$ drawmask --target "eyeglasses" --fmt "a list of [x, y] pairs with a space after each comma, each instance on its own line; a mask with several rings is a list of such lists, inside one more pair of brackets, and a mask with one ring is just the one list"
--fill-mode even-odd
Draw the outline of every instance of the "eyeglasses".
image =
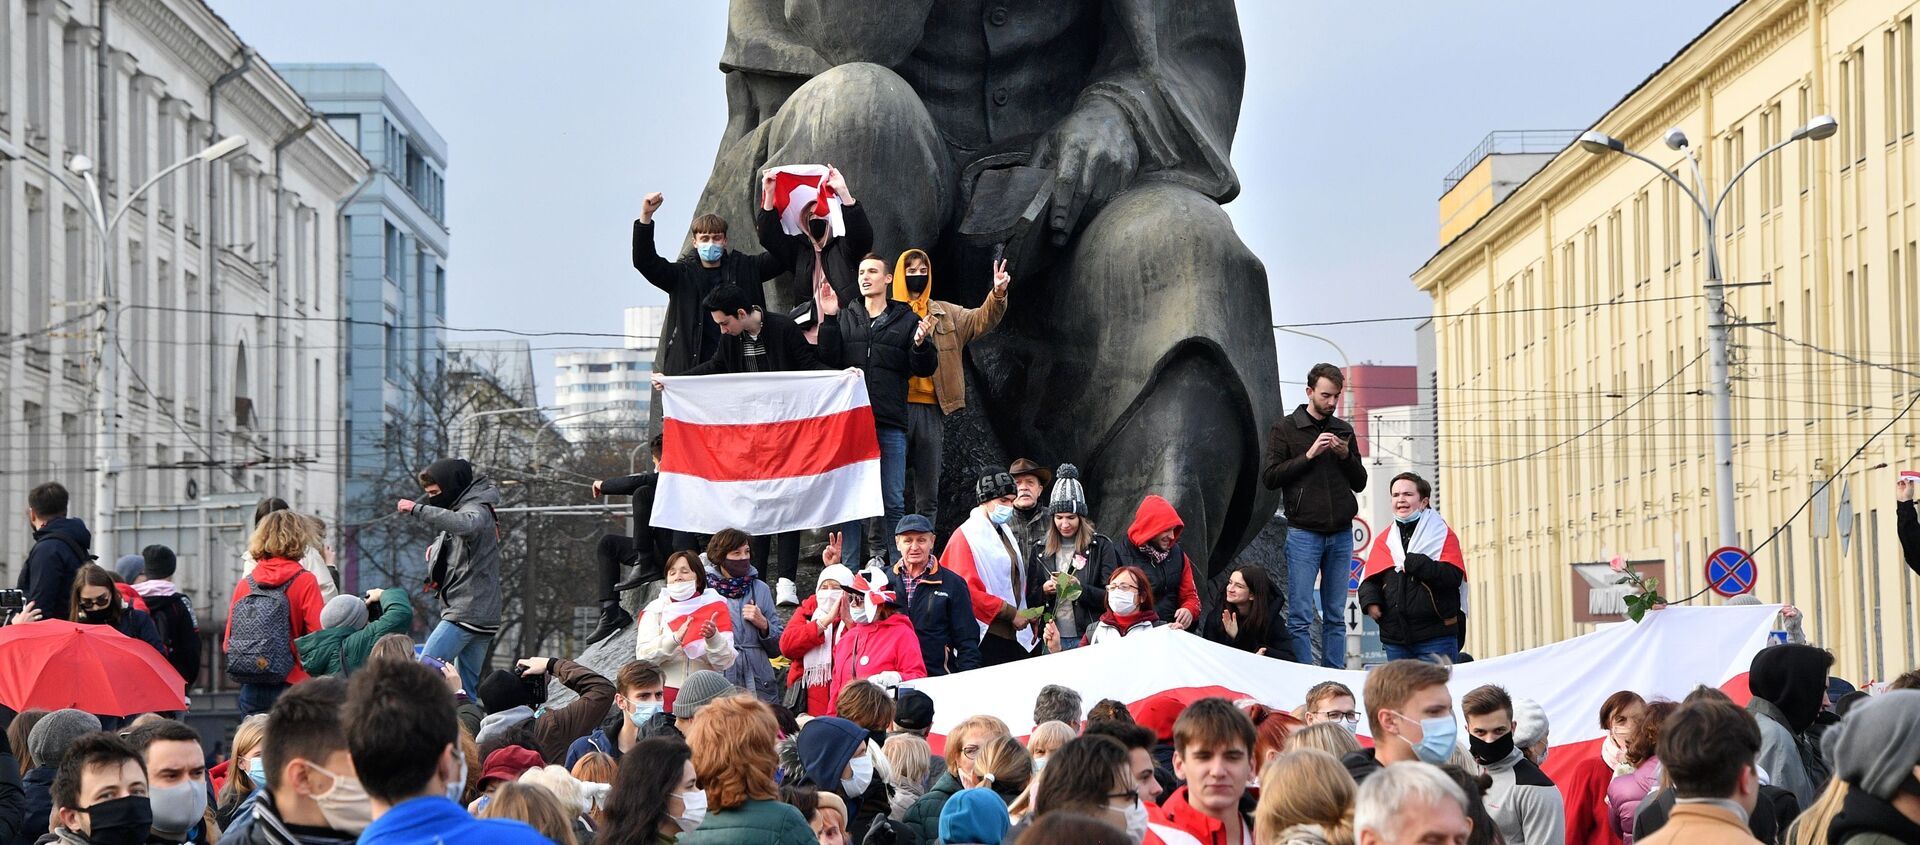
[[1349, 723], [1357, 723], [1359, 715], [1356, 711], [1320, 711], [1315, 714], [1329, 721], [1339, 721]]
[[83, 596], [80, 600], [79, 605], [82, 610], [104, 609], [112, 604], [112, 597], [110, 593], [96, 598], [88, 598]]
[[1137, 791], [1131, 790], [1127, 791], [1112, 793], [1105, 796], [1107, 801], [1110, 805], [1115, 801], [1122, 800], [1126, 800], [1128, 807], [1139, 803], [1139, 795]]
[[965, 757], [970, 760], [977, 758], [981, 749], [979, 745], [968, 745], [963, 747], [962, 752]]

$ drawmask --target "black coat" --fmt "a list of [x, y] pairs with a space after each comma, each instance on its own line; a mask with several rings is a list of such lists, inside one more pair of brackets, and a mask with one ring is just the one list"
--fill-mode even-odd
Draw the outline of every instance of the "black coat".
[[1899, 502], [1896, 506], [1897, 532], [1905, 564], [1917, 574], [1920, 574], [1920, 515], [1916, 515], [1916, 504], [1912, 502]]
[[[1400, 645], [1410, 645], [1442, 637], [1458, 637], [1463, 620], [1460, 605], [1460, 588], [1465, 575], [1459, 568], [1424, 555], [1406, 554], [1404, 572], [1389, 568], [1363, 581], [1358, 594], [1358, 601], [1364, 613], [1371, 606], [1380, 606], [1382, 614], [1378, 621], [1382, 642]], [[1406, 542], [1407, 534], [1403, 532], [1397, 537], [1388, 537], [1389, 542]], [[1394, 525], [1387, 530], [1401, 531], [1405, 526]]]
[[[764, 372], [832, 369], [818, 359], [814, 345], [807, 341], [802, 330], [786, 315], [763, 311], [760, 339], [765, 348]], [[685, 371], [684, 375], [730, 374], [747, 372], [743, 336], [722, 334], [718, 353], [708, 360]]]
[[[907, 611], [920, 645], [926, 671], [929, 677], [979, 668], [981, 661], [978, 645], [980, 636], [967, 583], [959, 574], [939, 566], [936, 560], [933, 570], [916, 580]], [[895, 580], [905, 579], [904, 563], [894, 566]], [[896, 585], [894, 589], [897, 595], [905, 596], [903, 589]]]
[[[35, 760], [36, 767], [28, 771], [21, 779], [25, 813], [7, 845], [31, 845], [48, 832], [53, 802], [51, 794], [51, 786], [58, 764]], [[4, 762], [14, 763], [11, 758]], [[17, 772], [17, 762], [13, 768]]]
[[[1107, 610], [1105, 585], [1113, 570], [1120, 566], [1116, 544], [1107, 536], [1096, 533], [1085, 554], [1088, 564], [1074, 575], [1081, 581], [1082, 595], [1073, 604], [1075, 630], [1084, 635]], [[1044, 593], [1044, 585], [1053, 575], [1053, 560], [1045, 551], [1045, 535], [1028, 546], [1027, 555], [1029, 576], [1028, 606], [1052, 607], [1052, 597]]]
[[632, 251], [634, 267], [653, 285], [668, 295], [668, 306], [660, 337], [659, 370], [664, 375], [679, 375], [702, 360], [702, 346], [708, 332], [719, 333], [701, 304], [706, 295], [722, 284], [735, 284], [744, 289], [755, 306], [766, 306], [763, 283], [785, 270], [790, 264], [771, 254], [747, 255], [738, 251], [727, 251], [717, 268], [705, 268], [692, 253], [670, 262], [659, 255], [655, 249], [653, 224], [636, 220], [633, 229]]
[[[1349, 531], [1358, 509], [1355, 493], [1365, 490], [1367, 475], [1351, 424], [1336, 417], [1315, 421], [1302, 404], [1292, 413], [1276, 421], [1269, 432], [1267, 462], [1262, 475], [1266, 488], [1283, 490], [1283, 507], [1289, 526], [1320, 533]], [[1336, 434], [1349, 443], [1348, 457], [1342, 459], [1329, 448], [1311, 459], [1305, 455], [1322, 431]]]
[[650, 524], [658, 475], [657, 471], [602, 480], [601, 491], [602, 495], [627, 495], [632, 497], [635, 551], [640, 555], [643, 570], [649, 562], [653, 568], [663, 567], [667, 559], [675, 550], [672, 544], [672, 532], [666, 529], [654, 530]]
[[[1268, 610], [1268, 618], [1265, 631], [1257, 636], [1245, 620], [1238, 620], [1238, 633], [1234, 636], [1228, 635], [1218, 612], [1205, 614], [1202, 627], [1203, 636], [1208, 640], [1248, 652], [1257, 652], [1264, 647], [1266, 657], [1291, 661], [1295, 659], [1292, 647], [1292, 639], [1286, 628], [1285, 604], [1276, 595]], [[1226, 611], [1224, 599], [1217, 610]]]
[[[841, 210], [847, 234], [830, 240], [819, 253], [825, 264], [825, 276], [842, 304], [859, 300], [857, 284], [858, 266], [865, 255], [872, 251], [874, 234], [863, 205], [844, 205]], [[787, 235], [777, 211], [759, 210], [755, 216], [760, 243], [781, 269], [791, 271], [790, 290], [794, 302], [810, 302], [813, 298], [814, 249], [810, 238], [804, 234]]]
[[52, 519], [33, 532], [34, 541], [17, 581], [17, 588], [25, 593], [24, 600], [33, 602], [44, 618], [65, 620], [70, 616], [69, 598], [77, 571], [92, 559], [91, 553], [84, 555], [75, 549], [90, 549], [91, 533], [82, 520], [65, 516]]
[[[1174, 621], [1176, 612], [1181, 608], [1181, 590], [1189, 563], [1180, 543], [1176, 541], [1171, 547], [1163, 562], [1156, 565], [1148, 554], [1137, 547], [1124, 543], [1118, 545], [1114, 568], [1121, 566], [1136, 566], [1146, 573], [1155, 601], [1154, 610], [1161, 619], [1170, 624]], [[1108, 569], [1100, 574], [1101, 587], [1111, 578], [1113, 569]], [[1106, 610], [1104, 589], [1101, 594], [1102, 612]]]
[[885, 312], [876, 320], [869, 320], [862, 300], [856, 297], [850, 301], [843, 299], [837, 316], [823, 322], [818, 336], [820, 359], [832, 367], [860, 367], [864, 372], [876, 424], [903, 429], [907, 427], [908, 380], [911, 376], [930, 377], [936, 371], [939, 361], [937, 350], [931, 336], [916, 344], [913, 339], [920, 322], [907, 304], [889, 299]]

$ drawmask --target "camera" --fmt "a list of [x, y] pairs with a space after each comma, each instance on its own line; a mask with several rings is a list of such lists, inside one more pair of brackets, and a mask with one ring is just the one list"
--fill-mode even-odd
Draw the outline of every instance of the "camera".
[[0, 625], [8, 624], [23, 609], [26, 602], [26, 596], [23, 590], [15, 589], [0, 589]]

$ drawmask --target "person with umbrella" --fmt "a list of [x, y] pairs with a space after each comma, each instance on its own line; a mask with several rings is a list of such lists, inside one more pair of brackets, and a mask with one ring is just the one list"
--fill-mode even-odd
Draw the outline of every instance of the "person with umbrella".
[[[164, 659], [167, 651], [150, 616], [144, 612], [125, 605], [111, 574], [97, 564], [87, 564], [76, 572], [69, 598], [69, 621], [87, 625], [105, 625], [128, 637], [145, 643]], [[44, 618], [41, 609], [30, 601], [10, 622], [15, 625], [39, 622]]]

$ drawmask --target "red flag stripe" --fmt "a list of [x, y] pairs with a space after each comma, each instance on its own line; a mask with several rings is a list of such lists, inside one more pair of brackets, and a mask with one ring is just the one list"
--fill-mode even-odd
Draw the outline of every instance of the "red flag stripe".
[[[695, 424], [668, 417], [663, 420], [664, 450], [660, 471], [697, 477], [710, 481], [748, 481], [818, 475], [853, 464], [881, 458], [871, 407], [863, 406], [838, 413], [798, 420], [734, 425]], [[817, 448], [790, 449], [792, 443], [808, 443]]]

